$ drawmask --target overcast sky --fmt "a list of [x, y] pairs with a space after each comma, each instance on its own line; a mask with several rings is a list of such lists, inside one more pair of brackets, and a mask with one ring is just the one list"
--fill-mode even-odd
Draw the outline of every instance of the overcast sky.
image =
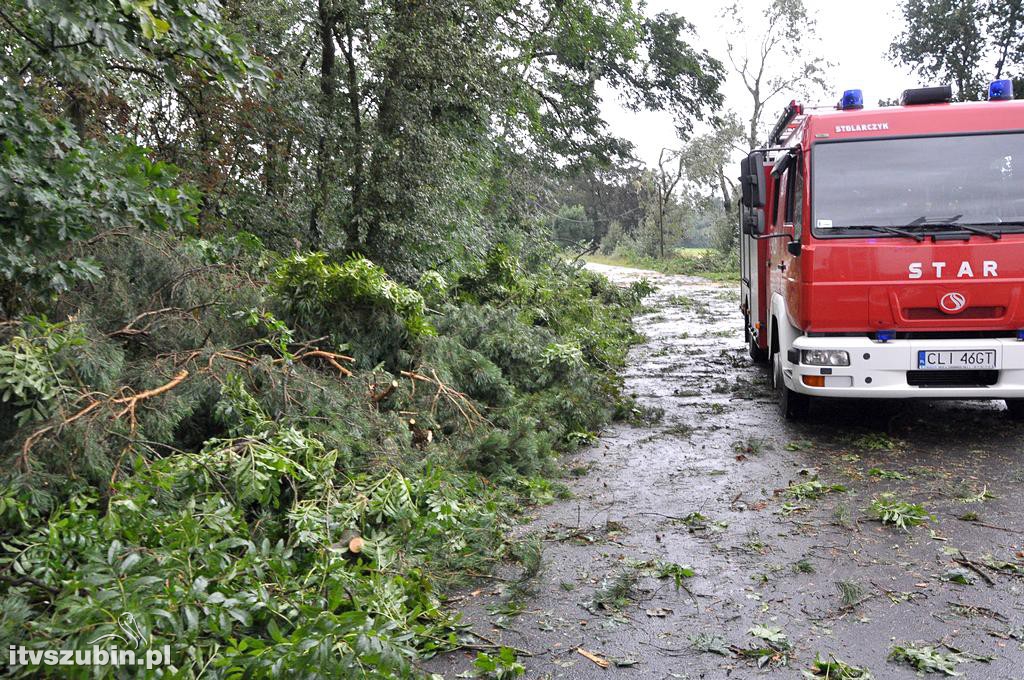
[[[888, 59], [886, 54], [893, 39], [902, 30], [903, 22], [896, 3], [891, 0], [859, 0], [853, 3], [830, 0], [804, 0], [808, 9], [816, 17], [822, 55], [834, 64], [827, 74], [832, 86], [823, 101], [809, 104], [831, 104], [838, 100], [844, 89], [863, 89], [866, 106], [875, 106], [880, 99], [897, 98], [903, 89], [929, 83], [918, 83], [917, 77]], [[627, 112], [614, 102], [614, 96], [605, 96], [605, 113], [614, 133], [633, 142], [639, 159], [654, 165], [661, 148], [678, 146], [670, 117], [664, 114]], [[696, 35], [691, 39], [695, 45], [706, 49], [729, 69], [726, 53], [725, 26], [719, 15], [731, 2], [727, 0], [648, 0], [646, 11], [650, 16], [665, 10], [680, 14], [696, 26]], [[722, 89], [726, 98], [726, 107], [734, 111], [745, 121], [749, 120], [751, 100], [739, 77], [730, 71]], [[739, 4], [747, 14], [749, 26], [758, 27], [767, 0], [740, 0]], [[768, 103], [765, 121], [774, 122], [785, 105], [792, 98], [789, 94], [780, 96]]]

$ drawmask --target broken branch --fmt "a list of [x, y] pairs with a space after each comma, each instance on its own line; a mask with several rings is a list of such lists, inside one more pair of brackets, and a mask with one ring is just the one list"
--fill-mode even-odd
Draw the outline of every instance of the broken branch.
[[131, 420], [131, 429], [134, 434], [136, 427], [135, 410], [139, 402], [147, 400], [165, 393], [182, 383], [188, 378], [189, 372], [183, 369], [167, 383], [158, 387], [138, 394], [103, 400], [94, 400], [74, 414], [59, 423], [41, 428], [30, 435], [24, 442], [19, 460], [19, 466], [24, 470], [28, 470], [28, 456], [33, 445], [45, 434], [57, 428], [61, 429], [75, 422], [103, 405], [126, 405], [123, 409], [113, 415], [116, 420], [129, 413]]

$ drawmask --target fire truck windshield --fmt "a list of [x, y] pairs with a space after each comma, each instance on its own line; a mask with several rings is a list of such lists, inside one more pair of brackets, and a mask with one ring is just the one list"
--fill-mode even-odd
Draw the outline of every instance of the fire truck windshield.
[[969, 234], [1024, 232], [1024, 133], [993, 133], [909, 138], [869, 139], [835, 143], [817, 143], [812, 148], [812, 226], [815, 237], [892, 237], [928, 234], [960, 229]]

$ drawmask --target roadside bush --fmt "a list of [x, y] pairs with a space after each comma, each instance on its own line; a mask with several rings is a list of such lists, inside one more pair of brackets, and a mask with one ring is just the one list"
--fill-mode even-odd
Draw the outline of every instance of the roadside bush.
[[622, 224], [618, 221], [612, 221], [609, 225], [606, 234], [601, 238], [599, 251], [604, 255], [608, 256], [612, 255], [623, 241], [626, 236]]
[[710, 244], [720, 253], [725, 256], [732, 256], [737, 252], [739, 241], [739, 227], [734, 214], [716, 214], [710, 230]]

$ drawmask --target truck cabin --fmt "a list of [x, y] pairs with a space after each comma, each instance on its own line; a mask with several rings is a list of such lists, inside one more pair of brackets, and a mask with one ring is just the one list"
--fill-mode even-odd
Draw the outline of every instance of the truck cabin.
[[[829, 396], [920, 396], [914, 382], [953, 384], [961, 391], [943, 395], [973, 397], [996, 385], [1019, 386], [1024, 399], [1024, 343], [1011, 349], [986, 345], [977, 351], [995, 351], [999, 361], [983, 361], [984, 370], [909, 375], [916, 361], [901, 355], [890, 373], [844, 375], [833, 369], [826, 378], [815, 367], [813, 379], [804, 383], [800, 345], [879, 343], [951, 340], [969, 349], [967, 340], [1024, 340], [1024, 101], [1013, 101], [1011, 81], [993, 82], [987, 102], [953, 103], [949, 86], [905, 90], [899, 106], [865, 108], [860, 90], [848, 90], [834, 109], [807, 109], [793, 101], [785, 110], [765, 146], [750, 153], [741, 163], [741, 306], [751, 357], [783, 364], [782, 379], [802, 393]], [[1003, 358], [1020, 350], [1020, 367], [1004, 365]], [[835, 350], [837, 356], [850, 355], [850, 350]]]

